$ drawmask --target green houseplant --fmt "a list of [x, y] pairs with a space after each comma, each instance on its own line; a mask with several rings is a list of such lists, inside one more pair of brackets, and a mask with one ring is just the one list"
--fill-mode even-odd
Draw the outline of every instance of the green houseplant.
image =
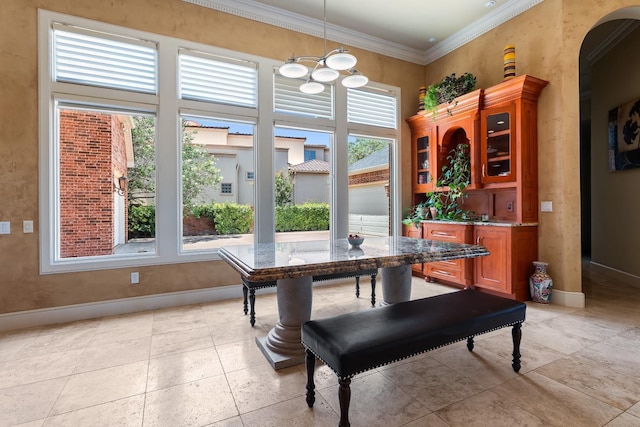
[[[474, 90], [476, 85], [476, 77], [472, 74], [467, 72], [458, 77], [453, 73], [445, 77], [439, 82], [433, 84], [428, 87], [426, 93], [424, 100], [424, 107], [426, 111], [434, 112], [434, 119], [439, 105], [445, 103], [452, 103], [458, 97]], [[452, 115], [450, 108], [447, 108], [448, 113]]]
[[466, 212], [459, 207], [467, 196], [465, 192], [466, 187], [470, 184], [471, 178], [469, 144], [461, 143], [456, 146], [450, 153], [447, 158], [448, 162], [442, 169], [442, 174], [437, 183], [437, 187], [446, 187], [446, 191], [442, 192], [441, 197], [442, 206], [438, 214], [440, 218], [455, 220], [466, 216]]

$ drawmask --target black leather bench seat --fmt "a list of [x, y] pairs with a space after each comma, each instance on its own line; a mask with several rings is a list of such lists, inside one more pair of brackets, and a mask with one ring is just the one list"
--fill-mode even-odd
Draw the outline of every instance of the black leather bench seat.
[[302, 327], [302, 341], [307, 353], [306, 357], [308, 378], [307, 391], [307, 402], [311, 408], [315, 399], [313, 375], [316, 357], [325, 362], [337, 375], [340, 381], [341, 426], [348, 426], [348, 410], [350, 395], [349, 385], [351, 377], [359, 373], [459, 341], [466, 339], [469, 352], [474, 348], [473, 337], [480, 334], [513, 325], [512, 336], [514, 345], [512, 367], [517, 373], [520, 368], [520, 356], [519, 349], [521, 334], [521, 325], [525, 318], [526, 305], [520, 302], [468, 289], [460, 291], [333, 317], [305, 322]]

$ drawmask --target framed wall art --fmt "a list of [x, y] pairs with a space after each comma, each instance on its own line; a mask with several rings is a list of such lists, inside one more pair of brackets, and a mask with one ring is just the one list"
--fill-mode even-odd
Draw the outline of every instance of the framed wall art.
[[609, 111], [608, 126], [608, 157], [609, 171], [616, 171], [640, 167], [640, 97], [613, 109]]

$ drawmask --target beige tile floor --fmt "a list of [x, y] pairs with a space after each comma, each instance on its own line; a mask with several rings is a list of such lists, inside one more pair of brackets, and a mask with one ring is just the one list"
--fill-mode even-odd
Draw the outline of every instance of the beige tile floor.
[[[265, 334], [278, 319], [274, 294], [258, 296], [256, 328], [251, 328], [242, 312], [240, 299], [193, 305], [0, 333], [0, 426], [277, 426], [336, 426], [338, 421], [337, 379], [324, 365], [316, 369], [317, 399], [313, 410], [308, 409], [304, 399], [306, 378], [303, 365], [274, 372], [255, 345], [254, 336]], [[586, 271], [583, 284], [588, 306], [582, 309], [528, 303], [527, 320], [523, 328], [521, 373], [515, 374], [511, 367], [511, 337], [508, 328], [479, 337], [471, 354], [462, 342], [357, 376], [352, 382], [351, 420], [353, 426], [640, 426], [640, 289], [627, 287]], [[368, 296], [354, 297], [352, 284], [317, 287], [314, 292], [314, 318], [350, 311], [369, 309]], [[412, 297], [417, 298], [453, 291], [449, 288], [414, 279]]]

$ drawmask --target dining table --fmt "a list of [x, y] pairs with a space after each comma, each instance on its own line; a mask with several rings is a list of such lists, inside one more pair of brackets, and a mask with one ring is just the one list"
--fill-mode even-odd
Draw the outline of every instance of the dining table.
[[256, 337], [256, 343], [273, 368], [279, 369], [304, 363], [304, 349], [301, 343], [301, 325], [311, 319], [313, 288], [312, 277], [323, 274], [351, 273], [365, 270], [380, 269], [382, 296], [381, 306], [411, 300], [411, 264], [484, 256], [490, 254], [486, 248], [478, 245], [464, 244], [398, 236], [384, 237], [368, 237], [359, 245], [351, 245], [346, 238], [304, 241], [261, 243], [223, 246], [219, 250], [219, 256], [240, 273], [243, 279], [252, 282], [276, 281], [276, 295], [279, 320], [265, 337]]

